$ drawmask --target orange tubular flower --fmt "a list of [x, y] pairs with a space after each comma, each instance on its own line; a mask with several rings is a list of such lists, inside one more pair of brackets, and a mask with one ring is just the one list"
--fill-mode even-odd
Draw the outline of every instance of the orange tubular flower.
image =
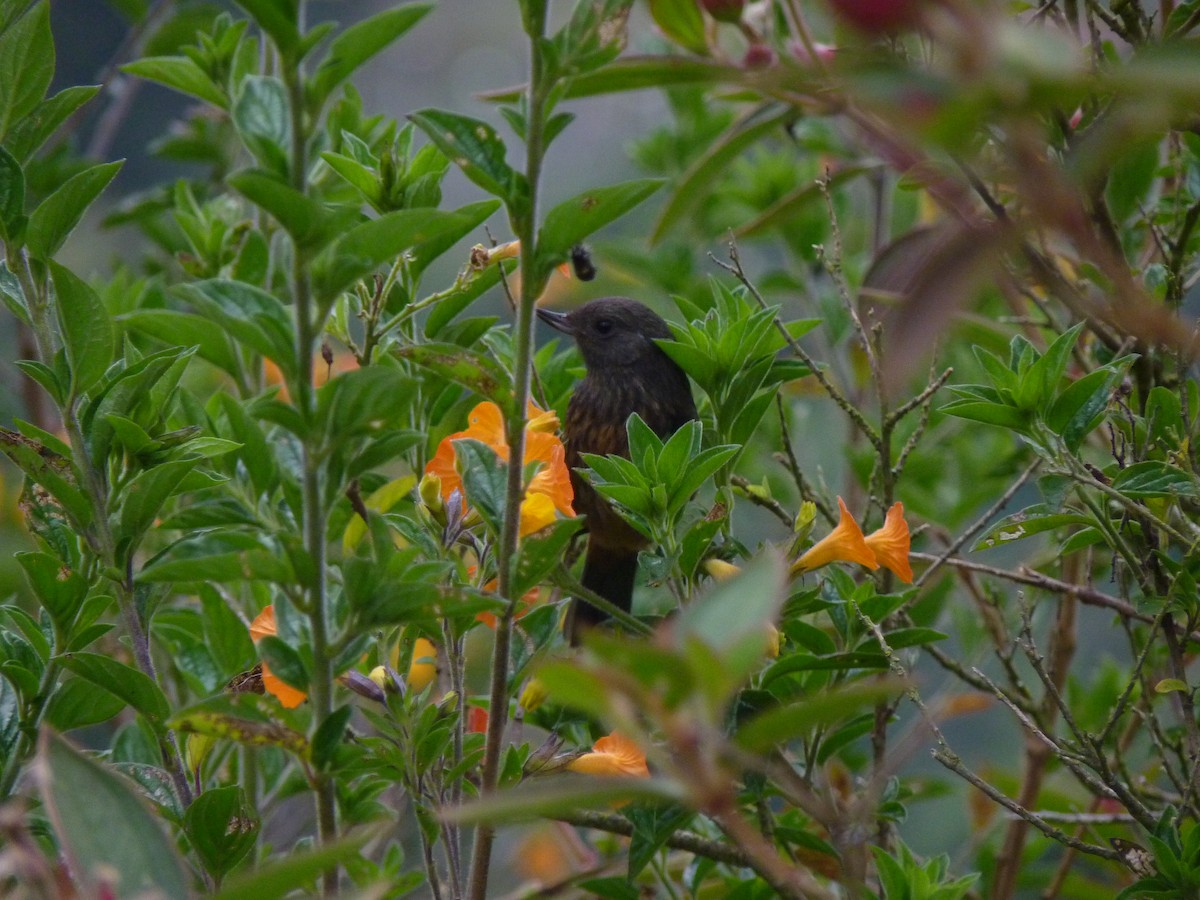
[[[545, 412], [530, 403], [527, 414], [528, 423], [525, 440], [524, 465], [536, 462], [541, 464], [527, 488], [521, 507], [520, 535], [525, 536], [551, 524], [559, 511], [566, 516], [575, 516], [572, 505], [573, 491], [565, 461], [565, 448], [555, 433], [559, 422], [553, 412]], [[471, 411], [468, 429], [450, 435], [440, 443], [424, 472], [439, 479], [442, 499], [447, 502], [455, 490], [465, 494], [461, 477], [457, 470], [453, 442], [459, 439], [475, 439], [491, 447], [503, 461], [508, 461], [509, 450], [505, 437], [503, 416], [498, 406], [491, 402], [482, 402]]]
[[650, 776], [645, 755], [637, 744], [616, 731], [594, 742], [593, 750], [573, 760], [566, 766], [567, 770], [585, 774], [614, 777], [639, 777], [646, 778]]
[[873, 552], [879, 564], [895, 574], [904, 583], [909, 584], [913, 583], [913, 574], [909, 560], [909, 555], [911, 542], [909, 526], [904, 518], [904, 510], [902, 502], [895, 502], [887, 512], [884, 526], [865, 537], [865, 543]]
[[[264, 689], [277, 698], [284, 707], [289, 709], [297, 707], [307, 699], [306, 693], [285, 683], [271, 672], [267, 664], [262, 662], [262, 676]], [[267, 605], [252, 622], [250, 628], [250, 636], [255, 643], [263, 637], [277, 635], [277, 629], [273, 605]]]
[[791, 567], [791, 574], [794, 576], [837, 561], [857, 563], [871, 569], [877, 569], [879, 564], [872, 549], [867, 543], [859, 526], [849, 512], [842, 498], [839, 496], [840, 521], [832, 531], [803, 554]]

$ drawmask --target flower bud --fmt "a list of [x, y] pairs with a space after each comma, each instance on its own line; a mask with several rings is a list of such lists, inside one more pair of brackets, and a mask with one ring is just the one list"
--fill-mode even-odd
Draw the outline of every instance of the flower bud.
[[726, 561], [714, 558], [704, 560], [703, 567], [705, 572], [718, 581], [725, 581], [737, 575], [740, 571], [739, 567]]
[[544, 684], [538, 678], [531, 678], [526, 684], [520, 696], [519, 704], [525, 711], [530, 712], [540, 707], [544, 702], [548, 694]]

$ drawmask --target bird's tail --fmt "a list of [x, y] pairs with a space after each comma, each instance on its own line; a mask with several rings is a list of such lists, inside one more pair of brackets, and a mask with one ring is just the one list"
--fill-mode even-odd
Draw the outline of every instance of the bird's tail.
[[[618, 550], [589, 540], [581, 581], [583, 585], [626, 612], [631, 611], [633, 590], [637, 572], [638, 560], [638, 551]], [[578, 644], [584, 631], [606, 620], [608, 616], [588, 603], [577, 598], [572, 602], [564, 627], [569, 643], [573, 646]]]

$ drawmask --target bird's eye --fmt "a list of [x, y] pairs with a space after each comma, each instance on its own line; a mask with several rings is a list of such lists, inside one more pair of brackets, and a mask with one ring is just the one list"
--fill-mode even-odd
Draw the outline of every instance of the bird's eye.
[[612, 319], [602, 318], [595, 322], [594, 327], [597, 332], [602, 335], [606, 335], [611, 332], [613, 325]]

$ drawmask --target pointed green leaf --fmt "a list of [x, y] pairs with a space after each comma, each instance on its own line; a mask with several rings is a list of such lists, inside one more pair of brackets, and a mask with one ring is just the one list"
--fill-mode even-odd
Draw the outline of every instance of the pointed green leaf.
[[0, 145], [0, 238], [7, 242], [13, 242], [13, 238], [20, 233], [25, 201], [25, 179], [21, 164], [6, 150]]
[[4, 144], [19, 161], [27, 162], [74, 112], [94, 97], [101, 89], [99, 85], [68, 87], [51, 97], [40, 102], [27, 116], [13, 124]]
[[289, 170], [289, 155], [291, 151], [291, 124], [286, 89], [278, 77], [251, 75], [243, 79], [232, 109], [232, 120], [243, 142], [263, 168], [285, 178]]
[[260, 830], [260, 821], [246, 799], [243, 789], [236, 785], [206, 790], [198, 796], [185, 813], [184, 826], [192, 845], [209, 873], [219, 879], [233, 869], [253, 848]]
[[364, 63], [403, 35], [433, 9], [432, 4], [409, 4], [376, 14], [346, 29], [331, 42], [328, 52], [312, 76], [309, 89], [314, 107], [319, 109], [335, 88]]
[[152, 895], [167, 898], [184, 898], [191, 895], [191, 885], [175, 847], [132, 783], [75, 749], [62, 738], [46, 728], [39, 741], [37, 770], [41, 795], [74, 879], [87, 896], [109, 895], [123, 897]]
[[292, 237], [299, 247], [310, 252], [316, 252], [346, 230], [358, 217], [357, 211], [349, 208], [330, 208], [306, 196], [267, 172], [250, 169], [231, 174], [226, 180], [236, 190], [252, 202], [269, 212]]
[[39, 2], [13, 26], [0, 35], [0, 139], [5, 138], [15, 123], [32, 111], [43, 98], [50, 85], [55, 69], [55, 49], [51, 31], [49, 2]]
[[156, 731], [162, 730], [170, 713], [169, 704], [161, 689], [144, 673], [102, 654], [83, 652], [62, 654], [58, 659], [65, 668], [101, 687], [123, 700], [143, 715]]
[[528, 206], [529, 188], [524, 175], [511, 168], [506, 161], [506, 147], [492, 125], [480, 120], [438, 109], [425, 109], [409, 115], [409, 119], [422, 129], [442, 152], [464, 171], [467, 177], [484, 190], [502, 199], [513, 217], [519, 215]]
[[227, 108], [228, 100], [224, 93], [195, 61], [186, 56], [162, 56], [142, 58], [121, 66], [124, 72], [161, 84], [169, 88], [205, 101], [221, 109]]
[[238, 0], [239, 5], [247, 11], [259, 26], [270, 38], [285, 59], [294, 59], [302, 46], [299, 28], [299, 0]]
[[116, 350], [114, 330], [108, 313], [97, 294], [84, 282], [63, 266], [51, 261], [49, 266], [55, 289], [56, 305], [71, 373], [70, 393], [73, 397], [83, 394], [100, 380], [111, 363]]
[[123, 160], [94, 166], [76, 174], [61, 185], [34, 209], [29, 218], [26, 233], [26, 242], [30, 251], [35, 257], [45, 260], [54, 255], [79, 222], [86, 211], [122, 168]]
[[538, 263], [546, 273], [567, 258], [573, 246], [638, 205], [653, 193], [665, 182], [661, 179], [641, 179], [592, 189], [579, 194], [559, 204], [548, 213], [538, 232]]
[[[790, 108], [772, 112], [770, 105], [763, 104], [755, 107], [717, 138], [688, 169], [673, 189], [671, 196], [656, 222], [650, 239], [652, 244], [659, 242], [674, 223], [687, 214], [706, 196], [719, 177], [724, 176], [727, 167], [746, 149], [772, 133], [780, 131], [795, 114]], [[692, 0], [683, 0], [683, 4], [694, 10], [699, 19], [699, 6]]]

